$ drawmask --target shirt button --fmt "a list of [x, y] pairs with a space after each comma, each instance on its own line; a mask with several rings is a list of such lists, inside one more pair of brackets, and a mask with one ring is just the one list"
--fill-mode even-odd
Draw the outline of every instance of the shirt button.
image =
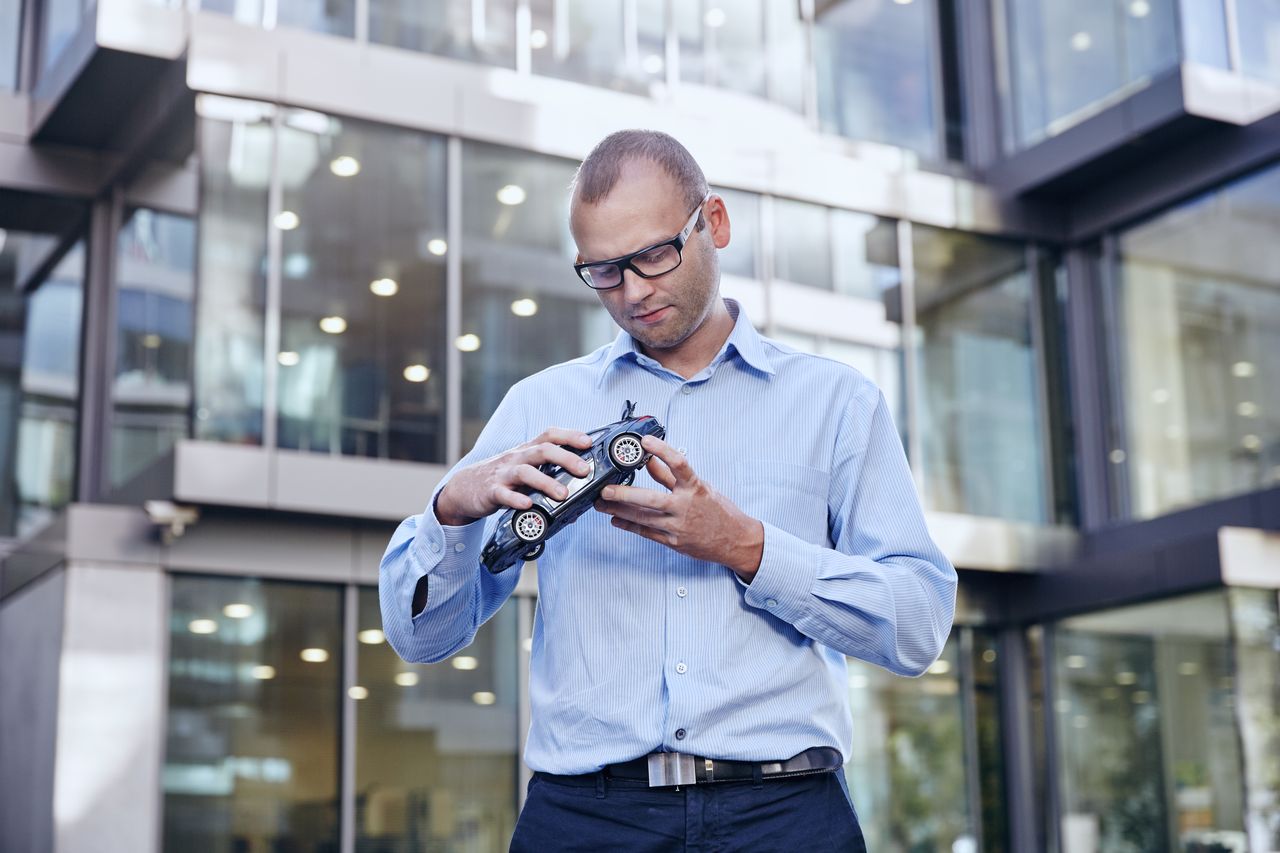
[[683, 674], [687, 672], [688, 668], [686, 664], [681, 662], [676, 665], [675, 669], [678, 674]]
[[675, 736], [677, 740], [683, 740], [686, 736], [687, 732], [684, 728], [676, 729]]
[[677, 588], [676, 592], [678, 596], [682, 598], [687, 596], [687, 589], [682, 586]]
[[454, 547], [455, 552], [462, 553], [465, 549], [465, 543], [457, 542]]
[[692, 393], [692, 386], [685, 384], [687, 385], [682, 386], [682, 392], [684, 395], [688, 395]]
[[687, 455], [687, 453], [686, 448], [682, 447], [678, 449], [678, 453], [682, 455]]
[[432, 540], [430, 543], [430, 547], [433, 552], [439, 552], [441, 549], [440, 543], [436, 541]]
[[769, 608], [773, 608], [777, 606], [777, 602], [774, 598], [770, 598], [766, 600], [766, 606]]

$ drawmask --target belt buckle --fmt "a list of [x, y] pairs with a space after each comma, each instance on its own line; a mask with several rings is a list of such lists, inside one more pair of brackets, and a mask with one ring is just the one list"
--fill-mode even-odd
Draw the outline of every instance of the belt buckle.
[[697, 784], [694, 759], [692, 755], [676, 752], [658, 752], [647, 755], [648, 767], [649, 787], [657, 787], [689, 785]]

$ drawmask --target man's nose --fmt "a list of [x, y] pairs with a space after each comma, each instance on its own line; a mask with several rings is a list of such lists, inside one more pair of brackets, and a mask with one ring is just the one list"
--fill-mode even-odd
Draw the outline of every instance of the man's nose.
[[626, 268], [623, 272], [623, 294], [629, 304], [639, 304], [652, 293], [653, 287], [649, 280], [639, 275], [633, 270]]

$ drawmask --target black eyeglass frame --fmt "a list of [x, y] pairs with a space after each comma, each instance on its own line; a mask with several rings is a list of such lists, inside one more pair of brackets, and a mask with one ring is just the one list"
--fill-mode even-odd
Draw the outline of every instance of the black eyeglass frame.
[[[623, 285], [625, 271], [629, 269], [642, 278], [651, 279], [665, 275], [678, 268], [683, 260], [682, 251], [701, 216], [705, 205], [713, 193], [708, 192], [691, 213], [684, 227], [673, 237], [628, 254], [611, 259], [574, 264], [574, 269], [579, 278], [591, 289], [600, 291], [615, 289]], [[670, 245], [676, 249], [678, 261], [674, 266], [660, 273], [646, 274], [634, 265], [633, 259], [653, 250]], [[605, 287], [599, 287], [592, 285], [585, 272], [588, 267], [615, 265], [619, 271], [618, 283]]]

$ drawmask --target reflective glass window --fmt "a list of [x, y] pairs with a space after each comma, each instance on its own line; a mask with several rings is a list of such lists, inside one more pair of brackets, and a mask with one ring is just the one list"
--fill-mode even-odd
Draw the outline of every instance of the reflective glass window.
[[369, 37], [371, 42], [511, 68], [515, 68], [515, 3], [477, 3], [470, 0], [374, 0], [369, 5]]
[[1228, 607], [1222, 591], [1074, 617], [1059, 624], [1054, 643], [1054, 712], [1058, 744], [1059, 790], [1063, 851], [1248, 849], [1243, 822], [1244, 797], [1239, 733], [1236, 721], [1236, 686], [1229, 645]]
[[342, 656], [342, 588], [326, 585], [178, 575], [173, 577], [169, 635], [168, 720], [162, 777], [163, 803], [163, 850], [287, 850], [316, 853], [339, 848], [339, 752]]
[[256, 103], [203, 96], [199, 99], [200, 194], [195, 382], [195, 438], [254, 445], [262, 442], [264, 344], [263, 340], [267, 266], [266, 252], [268, 195], [273, 146], [270, 107]]
[[406, 663], [387, 645], [382, 634], [377, 589], [363, 589], [359, 595], [357, 682], [349, 691], [356, 700], [356, 850], [365, 853], [393, 850], [496, 851], [508, 849], [516, 818], [517, 737], [518, 733], [516, 601], [509, 602], [478, 632], [473, 643], [443, 664], [427, 665]]
[[571, 267], [577, 252], [568, 227], [568, 187], [577, 166], [574, 162], [477, 143], [464, 146], [462, 171], [463, 211], [463, 333], [454, 343], [463, 353], [463, 450], [468, 450], [510, 386], [517, 381], [552, 364], [577, 357], [611, 341], [618, 331], [594, 292], [581, 283]]
[[445, 435], [445, 261], [448, 250], [445, 223], [445, 141], [440, 137], [297, 110], [287, 112], [279, 135], [283, 207], [274, 224], [282, 233], [281, 347], [276, 356], [279, 373], [279, 446], [306, 451], [430, 462], [443, 462]]
[[714, 187], [713, 191], [723, 198], [729, 216], [731, 233], [729, 245], [718, 251], [720, 269], [723, 274], [753, 279], [761, 278], [758, 264], [760, 235], [760, 197], [753, 193]]
[[925, 477], [925, 506], [931, 509], [1036, 522], [1047, 521], [1042, 424], [1038, 396], [1037, 360], [1032, 341], [1031, 281], [1022, 244], [914, 224], [912, 231], [916, 284], [917, 347], [920, 376], [919, 414]]
[[830, 210], [824, 206], [790, 199], [778, 198], [773, 200], [774, 240], [774, 278], [827, 290], [833, 289], [832, 268], [831, 223]]
[[0, 0], [0, 90], [16, 90], [18, 83], [18, 62], [21, 33], [22, 11], [22, 0]]
[[1274, 238], [1276, 217], [1280, 215], [1280, 168], [1273, 168], [1187, 203], [1119, 235], [1115, 347], [1123, 407], [1117, 432], [1126, 444], [1110, 454], [1117, 486], [1133, 517], [1150, 517], [1181, 507], [1280, 483], [1280, 279], [1280, 251]]
[[1235, 6], [1238, 24], [1241, 69], [1246, 75], [1280, 84], [1280, 0], [1236, 0]]
[[190, 382], [193, 335], [193, 310], [196, 240], [194, 219], [139, 208], [129, 215], [117, 241], [117, 361], [112, 395], [111, 442], [108, 454], [108, 483], [114, 487], [127, 483], [172, 448], [175, 442], [187, 435], [191, 390]]
[[630, 5], [622, 0], [533, 0], [530, 6], [531, 16], [530, 48], [534, 73], [560, 77], [598, 86], [647, 93], [650, 85], [665, 78], [663, 38], [665, 19], [662, 3], [653, 1], [635, 4], [636, 21], [632, 27], [628, 25], [626, 8]]
[[937, 49], [936, 2], [865, 2], [861, 0], [837, 0], [818, 4], [813, 38], [819, 114], [823, 129], [844, 136], [901, 146], [935, 159], [943, 158], [940, 99], [936, 84], [941, 58]]

